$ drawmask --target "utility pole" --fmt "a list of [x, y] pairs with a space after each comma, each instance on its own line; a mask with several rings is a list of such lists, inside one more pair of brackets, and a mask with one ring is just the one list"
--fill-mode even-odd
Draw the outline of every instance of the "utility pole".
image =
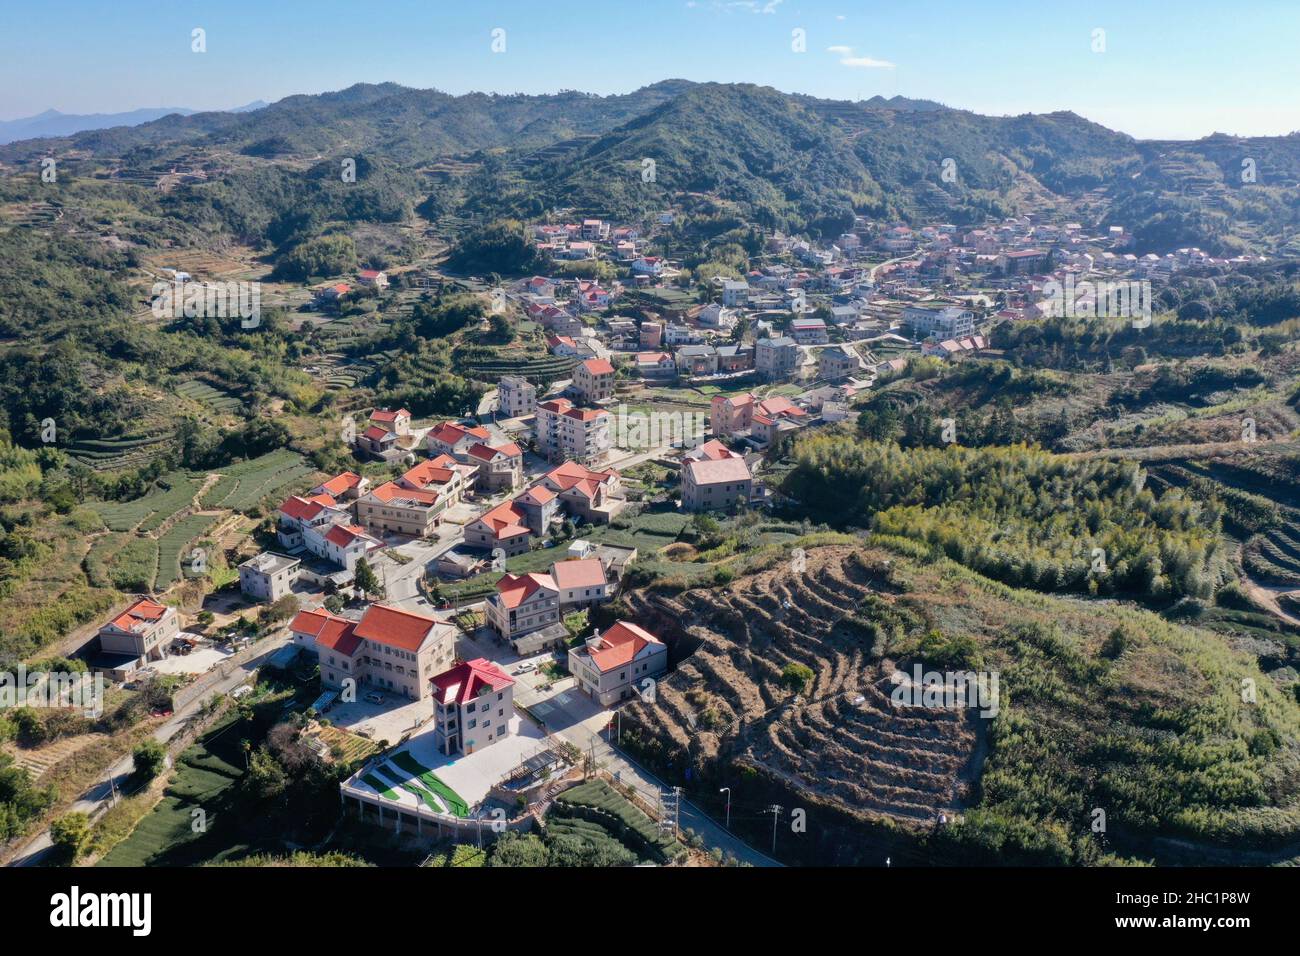
[[727, 793], [726, 804], [726, 829], [730, 830], [730, 816], [731, 794], [731, 787], [723, 787], [718, 791]]
[[769, 812], [773, 813], [773, 827], [772, 850], [773, 855], [775, 855], [777, 830], [779, 815], [783, 808], [779, 805], [773, 804], [764, 812]]
[[680, 837], [680, 808], [682, 787], [675, 785], [674, 790], [675, 797], [674, 804], [674, 837]]

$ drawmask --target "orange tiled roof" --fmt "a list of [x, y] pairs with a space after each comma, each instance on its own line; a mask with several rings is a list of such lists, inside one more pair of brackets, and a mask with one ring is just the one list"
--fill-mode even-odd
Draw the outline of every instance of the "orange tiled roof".
[[603, 673], [631, 662], [646, 646], [663, 644], [660, 640], [636, 624], [620, 621], [606, 631], [601, 637], [601, 645], [595, 649], [587, 649], [587, 653], [594, 665]]
[[496, 584], [498, 599], [505, 608], [516, 608], [540, 589], [554, 591], [558, 590], [555, 580], [550, 575], [532, 572], [517, 576], [507, 573]]
[[126, 631], [133, 631], [140, 627], [159, 621], [165, 615], [167, 608], [163, 605], [146, 598], [141, 598], [127, 608], [111, 622], [114, 627]]
[[427, 636], [438, 625], [436, 619], [382, 604], [372, 604], [355, 627], [356, 636], [412, 652], [418, 651]]

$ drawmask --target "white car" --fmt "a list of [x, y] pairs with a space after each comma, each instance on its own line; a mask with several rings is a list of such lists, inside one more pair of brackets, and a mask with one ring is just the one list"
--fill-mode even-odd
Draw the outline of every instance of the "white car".
[[516, 668], [514, 672], [515, 675], [520, 675], [532, 672], [537, 669], [537, 663], [529, 661]]

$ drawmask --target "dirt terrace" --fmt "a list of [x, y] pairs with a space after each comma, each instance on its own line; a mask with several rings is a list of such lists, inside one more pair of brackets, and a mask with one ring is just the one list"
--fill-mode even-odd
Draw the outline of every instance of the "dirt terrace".
[[[684, 644], [700, 643], [657, 688], [655, 703], [635, 702], [625, 713], [649, 733], [685, 752], [700, 766], [723, 756], [761, 769], [795, 789], [811, 792], [842, 806], [848, 812], [918, 824], [934, 822], [939, 813], [959, 809], [977, 744], [974, 721], [964, 711], [897, 706], [890, 702], [892, 663], [871, 656], [871, 639], [848, 619], [869, 595], [893, 603], [885, 578], [855, 560], [848, 548], [824, 548], [810, 552], [801, 573], [785, 563], [722, 588], [689, 590], [671, 598], [639, 592], [627, 596], [634, 613], [649, 620], [675, 619], [685, 631]], [[782, 669], [789, 663], [805, 663], [815, 675], [807, 693], [798, 699], [781, 682]]]

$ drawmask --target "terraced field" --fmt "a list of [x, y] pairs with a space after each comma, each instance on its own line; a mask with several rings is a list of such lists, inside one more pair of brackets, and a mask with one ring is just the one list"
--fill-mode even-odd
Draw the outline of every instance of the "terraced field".
[[220, 478], [206, 490], [199, 503], [205, 508], [226, 508], [238, 511], [249, 511], [270, 497], [311, 474], [313, 470], [298, 453], [282, 449], [223, 469]]
[[1279, 527], [1270, 529], [1250, 540], [1243, 550], [1243, 565], [1254, 578], [1265, 584], [1300, 588], [1300, 519], [1294, 519]]
[[[634, 620], [675, 618], [689, 624], [688, 635], [699, 644], [658, 687], [654, 704], [637, 701], [624, 714], [699, 763], [716, 759], [725, 748], [736, 762], [758, 768], [796, 790], [810, 791], [856, 812], [920, 825], [961, 807], [977, 744], [974, 720], [964, 710], [896, 707], [890, 700], [892, 664], [872, 656], [872, 640], [850, 616], [851, 610], [877, 595], [880, 584], [842, 548], [824, 548], [808, 554], [806, 570], [796, 573], [784, 564], [721, 589], [686, 591], [671, 600], [637, 591], [627, 597]], [[782, 682], [782, 670], [792, 664], [806, 665], [814, 675], [805, 695], [796, 698]]]
[[158, 573], [155, 586], [158, 590], [165, 590], [190, 571], [190, 547], [215, 526], [220, 516], [206, 513], [194, 513], [176, 522], [158, 541]]
[[83, 439], [75, 441], [68, 447], [68, 453], [71, 458], [96, 470], [118, 470], [143, 463], [161, 454], [171, 444], [172, 436], [166, 432], [109, 439]]
[[220, 413], [231, 414], [239, 410], [243, 403], [236, 397], [199, 380], [190, 380], [176, 387], [176, 392], [184, 397], [197, 401]]
[[159, 479], [161, 489], [129, 502], [94, 502], [88, 506], [98, 513], [109, 530], [122, 532], [136, 530], [147, 532], [156, 530], [175, 515], [191, 505], [192, 499], [201, 486], [202, 481], [183, 472], [171, 472]]

